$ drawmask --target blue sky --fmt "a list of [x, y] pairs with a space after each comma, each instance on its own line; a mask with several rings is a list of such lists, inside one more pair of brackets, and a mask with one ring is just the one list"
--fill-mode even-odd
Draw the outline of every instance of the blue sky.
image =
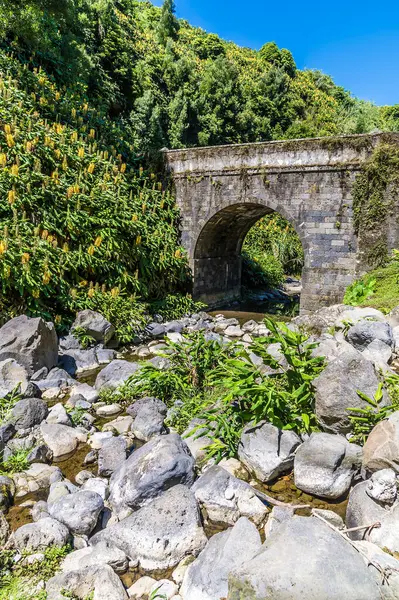
[[[177, 15], [188, 20], [192, 24], [241, 45], [259, 49], [266, 41], [275, 41], [279, 46], [288, 48], [293, 54], [299, 68], [317, 68], [332, 76], [337, 84], [343, 86], [362, 99], [374, 101], [378, 104], [399, 104], [399, 1], [384, 0], [379, 3], [366, 0], [335, 0], [331, 2], [308, 0], [301, 2], [291, 0], [269, 2], [265, 0], [176, 0]], [[154, 0], [154, 4], [160, 6], [163, 0]]]

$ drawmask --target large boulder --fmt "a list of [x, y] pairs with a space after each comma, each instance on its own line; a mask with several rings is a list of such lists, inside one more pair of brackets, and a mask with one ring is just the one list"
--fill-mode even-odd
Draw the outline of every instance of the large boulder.
[[42, 400], [38, 398], [27, 398], [18, 401], [13, 408], [11, 412], [10, 419], [17, 431], [20, 430], [28, 429], [40, 424], [48, 415], [48, 408], [46, 403]]
[[[350, 493], [346, 513], [346, 526], [351, 529], [363, 526], [370, 526], [383, 521], [389, 513], [389, 507], [373, 498], [369, 491], [370, 485], [369, 481], [362, 481], [352, 488]], [[351, 540], [360, 540], [366, 537], [374, 542], [375, 529], [369, 532], [365, 529], [363, 530], [356, 530], [350, 533]]]
[[50, 488], [51, 484], [63, 479], [62, 471], [59, 467], [47, 465], [47, 464], [34, 463], [29, 469], [20, 473], [16, 473], [12, 477], [15, 483], [17, 497], [22, 497], [28, 494], [42, 491]]
[[124, 552], [109, 542], [103, 541], [93, 546], [89, 546], [73, 552], [67, 555], [61, 565], [62, 572], [68, 572], [77, 570], [96, 565], [108, 565], [112, 567], [115, 572], [122, 573], [126, 572], [128, 565], [128, 558]]
[[[373, 363], [365, 359], [360, 352], [352, 348], [343, 352], [341, 356], [329, 363], [323, 371], [313, 382], [316, 400], [315, 407], [317, 417], [324, 430], [333, 433], [348, 433], [351, 429], [349, 417], [350, 413], [349, 408], [366, 408], [371, 406], [357, 394], [359, 390], [371, 398], [373, 398], [379, 386], [379, 381]], [[385, 394], [380, 406], [388, 406], [389, 400]]]
[[132, 515], [96, 534], [90, 540], [90, 544], [95, 544], [101, 541], [109, 541], [122, 550], [133, 560], [138, 560], [142, 568], [146, 570], [156, 570], [167, 569], [176, 565], [186, 556], [198, 554], [206, 544], [207, 539], [202, 528], [199, 510], [194, 494], [184, 485], [176, 485]]
[[153, 437], [161, 434], [165, 432], [164, 422], [167, 412], [167, 407], [160, 399], [148, 397], [137, 401], [127, 409], [128, 414], [134, 417], [134, 420], [131, 429], [136, 438], [143, 441], [148, 441]]
[[184, 600], [219, 600], [226, 597], [228, 592], [228, 577], [231, 571], [242, 566], [247, 561], [251, 559], [261, 548], [260, 536], [255, 526], [243, 517], [238, 520], [234, 527], [213, 536], [205, 548], [194, 562], [189, 565], [185, 573], [180, 593]]
[[87, 435], [78, 429], [64, 425], [59, 424], [41, 423], [40, 430], [44, 441], [53, 453], [54, 460], [66, 456], [74, 452], [80, 443], [85, 443], [87, 440]]
[[57, 365], [58, 355], [58, 344], [57, 337], [53, 323], [49, 322], [45, 322], [42, 318], [30, 318], [24, 315], [12, 319], [3, 325], [0, 330], [0, 362], [9, 358], [14, 360], [24, 367], [30, 376], [45, 366], [48, 370]]
[[394, 346], [394, 339], [392, 329], [388, 322], [386, 322], [363, 320], [359, 321], [348, 330], [347, 337], [348, 342], [354, 346], [357, 349], [361, 351], [365, 350], [369, 345], [369, 344], [375, 340], [380, 340], [388, 346], [390, 347]]
[[189, 451], [187, 446], [178, 434], [170, 434], [163, 436], [156, 437], [134, 452], [130, 456], [111, 477], [110, 484], [110, 503], [118, 513], [127, 513], [132, 509], [136, 509], [158, 496], [164, 491], [177, 484], [193, 485], [194, 479], [194, 460]]
[[84, 330], [85, 334], [91, 337], [96, 341], [105, 344], [107, 344], [113, 336], [115, 329], [112, 324], [99, 313], [89, 309], [86, 309], [78, 313], [74, 322], [71, 328], [72, 331], [77, 328]]
[[369, 569], [374, 572], [375, 576], [380, 584], [381, 600], [397, 600], [399, 597], [399, 561], [373, 543], [366, 541], [358, 541], [355, 545], [360, 551]]
[[98, 518], [104, 507], [104, 503], [102, 497], [93, 491], [83, 490], [71, 494], [65, 495], [49, 505], [49, 512], [50, 516], [64, 524], [68, 528], [70, 532], [76, 535], [89, 535], [97, 524]]
[[118, 470], [125, 461], [126, 460], [127, 444], [125, 438], [120, 436], [116, 437], [113, 437], [105, 441], [101, 448], [99, 449], [98, 458], [98, 475], [102, 477], [108, 477]]
[[29, 377], [26, 369], [15, 360], [10, 358], [9, 358], [0, 362], [0, 398], [3, 398], [15, 390], [16, 390], [20, 393], [24, 394], [28, 387], [29, 383]]
[[139, 363], [131, 362], [117, 359], [109, 363], [97, 376], [95, 383], [95, 390], [114, 390], [121, 385], [132, 375], [139, 369]]
[[313, 495], [331, 499], [338, 499], [349, 490], [353, 476], [361, 464], [361, 448], [348, 442], [345, 437], [326, 433], [314, 433], [298, 448], [294, 462], [294, 472], [295, 484], [298, 489]]
[[62, 547], [66, 545], [70, 535], [66, 526], [57, 520], [49, 517], [45, 517], [34, 523], [30, 523], [22, 526], [15, 531], [13, 535], [13, 539], [16, 546], [19, 550], [26, 550], [30, 551], [45, 550], [51, 546]]
[[387, 419], [380, 422], [373, 428], [364, 446], [363, 459], [363, 464], [366, 469], [371, 472], [386, 468], [392, 468], [399, 473], [399, 410], [391, 414]]
[[209, 468], [194, 484], [192, 488], [197, 500], [206, 510], [208, 516], [212, 521], [233, 524], [242, 516], [247, 517], [258, 525], [263, 521], [268, 511], [267, 507], [263, 503], [257, 496], [255, 492], [251, 486], [241, 480], [236, 478], [223, 468], [215, 465]]
[[109, 565], [100, 564], [73, 571], [57, 574], [46, 583], [47, 600], [61, 600], [66, 597], [64, 592], [69, 594], [69, 597], [86, 599], [90, 597], [94, 600], [127, 600], [128, 596], [122, 583], [118, 576]]
[[380, 600], [379, 586], [374, 576], [368, 569], [359, 553], [337, 533], [316, 518], [296, 517], [286, 521], [269, 537], [255, 556], [229, 575], [228, 600], [254, 599], [259, 600]]
[[243, 431], [238, 449], [238, 455], [241, 462], [263, 482], [267, 482], [273, 480], [281, 474], [291, 469], [294, 462], [294, 451], [300, 445], [301, 440], [294, 432], [281, 430], [269, 423], [262, 422], [255, 426], [247, 426]]

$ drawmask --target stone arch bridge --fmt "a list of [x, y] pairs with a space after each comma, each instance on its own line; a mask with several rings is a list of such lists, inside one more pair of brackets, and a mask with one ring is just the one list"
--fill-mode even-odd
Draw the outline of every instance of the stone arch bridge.
[[[356, 176], [376, 146], [385, 141], [386, 134], [365, 135], [282, 141], [165, 151], [167, 167], [173, 177], [177, 203], [181, 212], [182, 243], [187, 250], [193, 275], [193, 295], [213, 307], [239, 297], [241, 285], [241, 249], [246, 234], [256, 221], [275, 210], [292, 223], [302, 242], [305, 258], [302, 281], [301, 311], [306, 312], [341, 301], [346, 287], [366, 269], [363, 257], [370, 236], [356, 236], [354, 230], [352, 204], [352, 189]], [[391, 247], [397, 246], [399, 239], [398, 219], [393, 219], [393, 228], [386, 236]], [[399, 143], [399, 135], [389, 134], [389, 142]]]

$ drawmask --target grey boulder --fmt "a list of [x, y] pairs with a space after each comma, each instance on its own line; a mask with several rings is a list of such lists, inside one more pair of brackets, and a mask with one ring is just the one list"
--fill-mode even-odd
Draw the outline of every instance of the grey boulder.
[[72, 333], [75, 328], [83, 329], [86, 335], [92, 337], [95, 341], [107, 344], [113, 336], [115, 329], [112, 324], [99, 313], [88, 309], [78, 312], [74, 322], [71, 328]]
[[119, 436], [117, 437], [113, 437], [105, 441], [101, 448], [99, 449], [98, 458], [98, 475], [102, 477], [108, 477], [118, 470], [125, 461], [127, 448], [126, 440], [123, 437]]
[[268, 511], [267, 507], [263, 503], [257, 496], [254, 489], [249, 485], [232, 475], [222, 467], [218, 466], [211, 466], [194, 484], [192, 489], [199, 504], [205, 508], [208, 516], [212, 521], [230, 524], [234, 524], [242, 516], [251, 519], [255, 524], [259, 525], [264, 519]]
[[0, 361], [10, 358], [16, 361], [25, 368], [29, 376], [45, 366], [48, 370], [57, 365], [58, 355], [58, 344], [57, 337], [53, 323], [47, 323], [41, 318], [30, 318], [24, 315], [12, 319], [3, 325], [0, 330]]
[[399, 411], [395, 411], [386, 419], [378, 423], [373, 429], [369, 435], [364, 446], [363, 461], [363, 465], [367, 470], [371, 472], [386, 468], [391, 468], [399, 473]]
[[314, 518], [295, 517], [283, 523], [279, 527], [266, 541], [260, 550], [254, 557], [229, 575], [228, 600], [252, 599], [257, 600], [357, 600], [380, 600], [379, 586], [374, 576], [368, 569], [359, 553], [337, 533], [330, 529], [329, 526]]
[[109, 541], [122, 550], [133, 560], [138, 560], [142, 568], [146, 570], [154, 570], [167, 569], [176, 565], [186, 556], [199, 554], [206, 544], [207, 540], [201, 525], [199, 509], [194, 495], [186, 486], [176, 485], [132, 515], [96, 534], [90, 540], [90, 544], [96, 544], [102, 541]]
[[60, 424], [41, 423], [40, 430], [44, 441], [53, 453], [54, 460], [68, 455], [75, 451], [79, 444], [87, 442], [87, 435], [78, 429]]
[[149, 441], [153, 436], [160, 435], [165, 432], [164, 422], [167, 411], [167, 408], [165, 404], [156, 398], [145, 398], [138, 401], [134, 404], [130, 413], [129, 414], [135, 417], [131, 429], [136, 438], [143, 441]]
[[249, 425], [243, 431], [238, 449], [238, 455], [241, 462], [263, 482], [267, 482], [273, 480], [281, 474], [291, 469], [294, 462], [294, 451], [300, 445], [301, 440], [294, 432], [281, 430], [269, 423], [262, 422], [256, 426]]
[[345, 437], [326, 433], [314, 433], [298, 448], [294, 462], [294, 472], [295, 484], [298, 489], [310, 494], [330, 499], [336, 499], [341, 497], [349, 490], [354, 474], [361, 465], [361, 448], [348, 442]]
[[11, 412], [10, 420], [13, 424], [16, 430], [22, 430], [30, 428], [40, 424], [48, 415], [48, 408], [46, 403], [42, 400], [38, 398], [27, 398], [18, 401], [14, 406]]
[[69, 538], [69, 532], [66, 526], [57, 520], [49, 517], [45, 517], [34, 523], [30, 523], [22, 526], [15, 531], [13, 535], [14, 543], [19, 550], [27, 550], [29, 551], [44, 550], [51, 546], [61, 547], [65, 546]]
[[87, 598], [92, 597], [96, 600], [127, 600], [128, 596], [120, 579], [109, 565], [100, 564], [73, 571], [69, 571], [65, 573], [57, 574], [46, 583], [47, 600], [61, 600], [66, 597], [63, 592], [69, 593], [69, 597], [76, 598]]
[[176, 433], [154, 438], [143, 446], [135, 451], [131, 455], [112, 476], [110, 482], [110, 502], [116, 511], [120, 513], [139, 508], [169, 488], [179, 483], [191, 486], [194, 481], [194, 461], [184, 441]]
[[118, 359], [111, 362], [103, 369], [99, 373], [95, 381], [95, 390], [113, 390], [121, 385], [132, 375], [139, 369], [139, 363], [131, 362], [124, 360], [120, 360]]
[[102, 497], [93, 491], [83, 490], [71, 494], [65, 495], [49, 505], [49, 512], [50, 516], [64, 524], [68, 528], [70, 532], [76, 535], [89, 535], [97, 524], [98, 518], [104, 507], [104, 503]]
[[358, 322], [348, 330], [347, 337], [348, 342], [352, 344], [355, 348], [361, 351], [365, 350], [369, 345], [369, 344], [375, 340], [379, 340], [391, 348], [394, 344], [394, 339], [391, 326], [386, 322], [366, 320], [362, 320]]
[[243, 517], [238, 520], [234, 527], [213, 536], [195, 561], [190, 564], [185, 573], [180, 593], [184, 600], [219, 600], [226, 597], [228, 592], [228, 577], [231, 571], [242, 566], [247, 561], [251, 559], [261, 548], [260, 536], [255, 526]]
[[[349, 418], [350, 413], [349, 408], [365, 408], [370, 405], [357, 394], [359, 390], [373, 399], [379, 385], [379, 381], [373, 363], [365, 359], [359, 351], [352, 349], [346, 350], [337, 358], [328, 364], [321, 374], [312, 382], [315, 389], [315, 413], [324, 430], [333, 433], [348, 433], [351, 429], [351, 424]], [[381, 407], [389, 405], [389, 400], [386, 394], [380, 405]]]
[[61, 564], [61, 568], [63, 572], [75, 571], [81, 569], [91, 566], [102, 565], [109, 565], [116, 573], [125, 573], [128, 567], [128, 559], [125, 553], [108, 541], [103, 541], [95, 545], [80, 549], [67, 555]]
[[11, 358], [9, 358], [0, 362], [0, 398], [3, 398], [15, 390], [23, 394], [27, 390], [29, 383], [29, 377], [26, 369], [15, 360]]
[[[355, 528], [363, 526], [370, 526], [374, 524], [383, 522], [389, 513], [389, 508], [378, 502], [368, 493], [370, 485], [368, 481], [363, 481], [354, 486], [350, 493], [346, 513], [346, 517], [345, 521], [348, 528]], [[368, 532], [366, 528], [365, 530], [354, 531], [349, 534], [352, 540], [370, 539], [370, 541], [374, 541], [377, 530], [374, 529]]]

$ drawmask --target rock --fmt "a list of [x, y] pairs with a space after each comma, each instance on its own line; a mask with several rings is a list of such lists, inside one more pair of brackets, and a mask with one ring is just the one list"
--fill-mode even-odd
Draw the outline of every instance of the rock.
[[105, 443], [109, 440], [113, 438], [113, 434], [112, 431], [107, 431], [103, 432], [96, 432], [90, 436], [89, 440], [88, 441], [89, 446], [95, 450], [99, 450], [103, 445]]
[[206, 429], [200, 426], [205, 423], [205, 419], [194, 418], [189, 424], [186, 430], [182, 434], [182, 436], [189, 449], [197, 464], [202, 465], [207, 458], [209, 447], [214, 441], [206, 435], [207, 431]]
[[60, 600], [65, 595], [60, 592], [64, 590], [74, 595], [69, 597], [87, 598], [93, 594], [93, 600], [127, 600], [128, 597], [121, 581], [110, 566], [102, 564], [103, 565], [93, 565], [77, 571], [69, 571], [65, 573], [57, 574], [46, 583], [47, 600]]
[[184, 441], [176, 433], [163, 436], [156, 437], [134, 452], [111, 477], [110, 484], [110, 502], [117, 512], [126, 511], [130, 509], [136, 509], [158, 496], [167, 489], [179, 483], [191, 486], [194, 481], [194, 461]]
[[398, 474], [399, 470], [399, 411], [395, 411], [385, 420], [381, 421], [374, 427], [366, 441], [363, 453], [363, 465], [367, 470], [371, 472], [386, 468], [393, 468]]
[[73, 484], [67, 479], [63, 480], [52, 483], [50, 487], [49, 494], [47, 498], [47, 502], [48, 506], [49, 506], [63, 497], [77, 492], [79, 488]]
[[125, 553], [111, 543], [105, 541], [99, 543], [94, 546], [89, 546], [71, 553], [66, 556], [61, 565], [62, 572], [76, 571], [90, 566], [101, 565], [109, 565], [116, 573], [123, 573], [127, 571], [128, 567], [128, 559]]
[[77, 485], [82, 486], [87, 480], [92, 479], [95, 477], [93, 473], [87, 470], [82, 470], [77, 473], [74, 478]]
[[106, 366], [97, 376], [95, 383], [95, 390], [113, 390], [121, 385], [132, 375], [139, 369], [139, 364], [134, 362], [130, 362], [123, 360], [114, 360]]
[[[353, 528], [363, 526], [368, 526], [384, 520], [389, 512], [382, 505], [374, 500], [368, 493], [369, 485], [369, 481], [361, 481], [351, 490], [347, 507], [345, 520], [347, 528]], [[366, 534], [365, 530], [351, 532], [349, 535], [354, 540], [362, 540]], [[374, 541], [374, 534], [376, 530], [370, 532], [370, 540]]]
[[165, 600], [170, 600], [177, 594], [178, 590], [178, 586], [174, 582], [167, 579], [161, 579], [153, 584], [150, 590], [150, 598], [152, 594], [156, 599], [156, 594], [161, 598]]
[[228, 326], [224, 331], [224, 335], [228, 337], [235, 338], [239, 338], [243, 337], [244, 333], [242, 329], [238, 326]]
[[150, 397], [145, 397], [135, 401], [135, 402], [128, 407], [126, 411], [128, 415], [133, 416], [131, 417], [136, 418], [141, 411], [145, 408], [152, 408], [161, 414], [161, 415], [166, 416], [167, 412], [167, 407], [165, 403], [158, 398]]
[[173, 332], [180, 333], [184, 330], [185, 325], [183, 321], [172, 321], [164, 324], [166, 333], [171, 333]]
[[268, 538], [258, 553], [243, 565], [229, 574], [228, 600], [248, 599], [265, 600], [342, 600], [380, 600], [379, 588], [374, 576], [369, 570], [358, 552], [339, 535], [319, 520], [302, 517], [295, 517], [282, 524], [275, 533]]
[[239, 322], [236, 318], [232, 318], [228, 319], [223, 318], [216, 323], [215, 328], [215, 333], [225, 333], [226, 329], [229, 327], [237, 327], [239, 326]]
[[[317, 417], [324, 429], [331, 433], [348, 433], [351, 429], [348, 408], [359, 408], [363, 409], [370, 406], [367, 402], [361, 399], [357, 392], [359, 390], [373, 399], [379, 385], [379, 381], [373, 364], [364, 358], [361, 353], [353, 349], [345, 351], [335, 360], [329, 363], [323, 371], [313, 382], [315, 390], [315, 408]], [[380, 405], [381, 408], [389, 404], [389, 398], [385, 395]]]
[[37, 501], [33, 506], [31, 510], [31, 515], [34, 522], [36, 522], [43, 518], [49, 518], [48, 507], [47, 502], [43, 501]]
[[3, 425], [0, 425], [0, 452], [4, 450], [5, 445], [12, 439], [16, 432], [16, 430], [13, 424], [11, 423], [7, 423]]
[[99, 365], [95, 348], [90, 348], [88, 349], [68, 350], [59, 356], [59, 363], [71, 376], [86, 371], [91, 371], [97, 369]]
[[179, 586], [180, 586], [183, 580], [188, 567], [195, 559], [195, 558], [191, 556], [188, 556], [183, 559], [173, 571], [172, 574], [172, 578], [175, 583]]
[[167, 569], [175, 566], [187, 555], [197, 555], [205, 545], [207, 540], [201, 525], [199, 510], [193, 493], [185, 485], [176, 485], [150, 503], [128, 517], [119, 522], [96, 534], [91, 538], [90, 543], [95, 544], [102, 540], [109, 540], [124, 551], [130, 558], [139, 560], [141, 567], [146, 570], [156, 570]]
[[85, 383], [83, 384], [73, 385], [71, 389], [71, 396], [78, 394], [84, 397], [85, 400], [91, 404], [99, 400], [99, 393], [91, 386]]
[[64, 390], [77, 382], [63, 369], [57, 367], [52, 369], [45, 378], [36, 382], [38, 386], [42, 391], [47, 390], [54, 388], [58, 388]]
[[50, 369], [57, 365], [58, 355], [58, 344], [57, 337], [53, 323], [47, 323], [41, 318], [30, 318], [24, 315], [12, 319], [3, 325], [0, 330], [0, 362], [9, 358], [13, 359], [25, 368], [29, 376], [32, 375], [37, 371], [43, 367]]
[[[374, 574], [380, 586], [381, 600], [397, 600], [399, 597], [399, 561], [384, 551], [376, 545], [370, 542], [364, 541], [358, 541], [355, 546], [360, 549], [365, 562], [369, 568]], [[378, 565], [378, 570], [374, 565]]]
[[320, 516], [329, 523], [338, 529], [344, 529], [345, 525], [343, 519], [335, 512], [331, 510], [314, 508], [311, 511], [312, 516]]
[[128, 590], [128, 596], [134, 600], [141, 600], [149, 596], [151, 592], [153, 585], [157, 583], [156, 580], [151, 577], [147, 576], [143, 576], [138, 579]]
[[363, 352], [363, 356], [368, 360], [374, 363], [377, 368], [381, 368], [385, 370], [389, 369], [387, 363], [391, 360], [392, 354], [392, 348], [380, 340], [373, 340], [367, 347]]
[[[240, 518], [232, 529], [214, 535], [196, 560], [190, 564], [184, 576], [181, 593], [184, 600], [216, 600], [227, 597], [228, 591], [228, 576], [233, 569], [241, 567], [257, 553], [261, 548], [260, 536], [255, 526], [245, 518]], [[249, 596], [241, 596], [241, 598], [249, 598]]]
[[166, 338], [175, 344], [179, 344], [183, 342], [184, 340], [184, 338], [182, 334], [177, 332], [168, 332], [170, 333], [166, 333]]
[[365, 350], [369, 345], [369, 344], [375, 340], [379, 340], [391, 348], [394, 344], [394, 340], [391, 326], [387, 322], [383, 322], [366, 320], [362, 320], [358, 322], [348, 330], [347, 337], [348, 342], [352, 344], [355, 348], [361, 351]]
[[268, 511], [268, 509], [256, 495], [255, 492], [249, 485], [229, 474], [226, 470], [219, 466], [211, 466], [194, 484], [192, 489], [198, 502], [205, 507], [208, 516], [212, 521], [233, 524], [242, 516], [249, 517], [257, 526], [263, 521]]
[[9, 477], [0, 474], [0, 510], [3, 511], [8, 509], [12, 503], [14, 494], [15, 494], [16, 488], [14, 481]]
[[87, 309], [79, 312], [71, 328], [72, 333], [75, 328], [83, 329], [86, 335], [92, 337], [95, 341], [107, 344], [113, 336], [115, 329], [112, 324], [103, 317], [100, 313]]
[[3, 546], [6, 542], [9, 536], [10, 530], [9, 524], [8, 523], [5, 517], [3, 512], [0, 510], [0, 546]]
[[164, 421], [166, 413], [166, 404], [160, 411], [156, 403], [151, 401], [158, 399], [148, 398], [149, 402], [142, 404], [139, 408], [135, 408], [136, 415], [133, 423], [131, 429], [136, 438], [143, 441], [149, 441], [152, 437], [160, 435], [165, 432]]
[[242, 329], [244, 333], [248, 333], [250, 334], [254, 332], [258, 325], [258, 324], [255, 320], [251, 320], [249, 321], [248, 321], [242, 325]]
[[335, 319], [335, 323], [336, 328], [340, 328], [345, 329], [348, 323], [354, 325], [361, 321], [367, 320], [372, 321], [386, 322], [386, 316], [380, 311], [376, 309], [369, 307], [352, 307], [346, 306]]
[[35, 463], [30, 466], [30, 468], [23, 472], [14, 474], [12, 477], [15, 483], [17, 497], [22, 497], [27, 494], [36, 492], [48, 489], [52, 483], [63, 480], [63, 476], [61, 471], [58, 467], [45, 464]]
[[165, 334], [166, 330], [165, 325], [158, 323], [153, 322], [147, 325], [145, 331], [147, 335], [155, 339], [156, 338], [162, 338]]
[[72, 423], [70, 417], [66, 411], [63, 404], [59, 403], [50, 408], [50, 409], [46, 419], [46, 422], [50, 424], [59, 424], [68, 426], [72, 426]]
[[295, 487], [309, 494], [335, 500], [348, 492], [355, 472], [361, 466], [362, 452], [360, 447], [350, 443], [342, 436], [325, 433], [313, 433], [297, 450], [294, 462], [294, 469]]
[[283, 431], [269, 423], [262, 422], [255, 426], [247, 426], [243, 431], [238, 450], [238, 455], [241, 462], [263, 482], [271, 481], [281, 474], [292, 468], [294, 461], [294, 452], [301, 442], [300, 438], [292, 431]]
[[122, 407], [118, 404], [117, 403], [113, 403], [96, 408], [96, 414], [101, 417], [107, 417], [115, 415], [121, 412], [122, 411]]
[[41, 444], [36, 446], [31, 450], [27, 456], [27, 460], [30, 464], [37, 463], [42, 463], [44, 464], [52, 462], [53, 455], [51, 451], [46, 444]]
[[92, 406], [91, 403], [87, 402], [83, 395], [79, 394], [74, 394], [69, 397], [69, 398], [66, 404], [67, 408], [81, 408], [86, 410], [90, 410]]
[[49, 506], [49, 510], [50, 516], [64, 524], [69, 529], [71, 533], [79, 535], [89, 535], [92, 531], [97, 523], [98, 518], [104, 507], [103, 500], [99, 494], [85, 490], [61, 497]]
[[104, 479], [98, 477], [94, 477], [89, 479], [83, 484], [82, 489], [94, 492], [101, 496], [104, 501], [108, 500], [109, 492], [108, 482]]
[[53, 453], [53, 455], [55, 460], [68, 455], [76, 450], [79, 443], [86, 443], [87, 439], [87, 435], [78, 429], [59, 424], [54, 424], [42, 423], [40, 429], [44, 441]]
[[19, 390], [19, 393], [24, 394], [29, 385], [29, 377], [26, 369], [13, 359], [9, 358], [0, 362], [0, 398], [3, 398], [15, 390]]
[[118, 417], [114, 420], [105, 424], [102, 429], [103, 432], [110, 432], [108, 431], [114, 432], [119, 435], [120, 434], [124, 434], [129, 432], [133, 423], [133, 417], [129, 415], [125, 416]]
[[390, 510], [386, 511], [386, 515], [380, 520], [381, 526], [378, 528], [374, 528], [366, 535], [364, 539], [368, 540], [378, 545], [383, 549], [393, 553], [399, 553], [399, 504], [396, 503]]
[[393, 505], [397, 498], [397, 480], [395, 471], [391, 469], [383, 469], [372, 474], [371, 478], [368, 481], [368, 487], [365, 492], [372, 498], [382, 504], [387, 505]]
[[294, 510], [289, 507], [275, 506], [272, 509], [267, 521], [264, 529], [265, 533], [265, 537], [267, 538], [279, 528], [281, 524], [290, 519], [294, 517]]
[[17, 431], [28, 429], [36, 425], [38, 425], [48, 416], [48, 408], [46, 403], [42, 400], [38, 398], [29, 398], [20, 400], [15, 404], [11, 412], [10, 420]]
[[126, 455], [127, 445], [125, 439], [121, 437], [113, 437], [106, 441], [105, 442], [100, 449], [98, 455], [98, 475], [102, 477], [109, 477], [122, 466], [126, 459]]
[[61, 547], [65, 546], [69, 538], [69, 532], [66, 526], [51, 517], [45, 517], [34, 523], [30, 523], [22, 526], [15, 531], [13, 535], [14, 542], [19, 551], [25, 550], [29, 551], [44, 550], [51, 546]]
[[100, 365], [104, 365], [109, 363], [114, 360], [117, 356], [117, 352], [115, 350], [103, 348], [96, 347], [95, 352], [97, 360]]

